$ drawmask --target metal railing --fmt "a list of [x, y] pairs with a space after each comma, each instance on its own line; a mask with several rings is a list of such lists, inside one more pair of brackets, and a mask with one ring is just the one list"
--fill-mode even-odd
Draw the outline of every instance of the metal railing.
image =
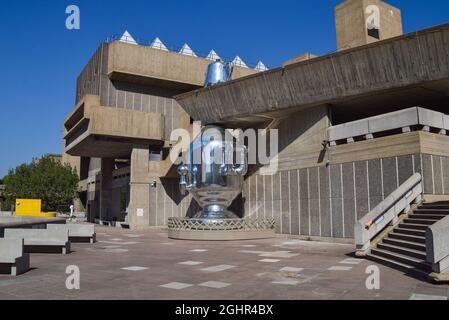
[[372, 210], [366, 215], [356, 222], [354, 231], [355, 237], [355, 242], [358, 255], [363, 255], [367, 253], [371, 246], [371, 241], [388, 226], [396, 224], [398, 220], [398, 216], [401, 214], [409, 211], [412, 203], [421, 201], [423, 190], [421, 174], [416, 173]]

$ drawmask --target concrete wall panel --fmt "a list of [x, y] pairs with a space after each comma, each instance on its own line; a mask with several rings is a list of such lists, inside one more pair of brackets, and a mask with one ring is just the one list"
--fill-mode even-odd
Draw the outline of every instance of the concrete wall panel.
[[330, 175], [330, 169], [326, 167], [319, 167], [320, 194], [321, 228], [321, 237], [332, 237], [331, 223], [332, 219], [331, 214], [330, 187], [329, 177]]

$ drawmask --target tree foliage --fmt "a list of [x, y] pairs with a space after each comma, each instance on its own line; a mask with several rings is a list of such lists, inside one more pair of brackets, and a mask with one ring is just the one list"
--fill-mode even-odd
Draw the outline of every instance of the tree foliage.
[[34, 160], [31, 164], [23, 164], [9, 171], [8, 175], [3, 178], [3, 182], [5, 186], [4, 195], [3, 210], [9, 210], [14, 203], [16, 199], [42, 199], [42, 210], [46, 212], [57, 210], [60, 205], [70, 205], [78, 195], [78, 187], [79, 179], [76, 171], [66, 164], [65, 165], [47, 156], [38, 160]]

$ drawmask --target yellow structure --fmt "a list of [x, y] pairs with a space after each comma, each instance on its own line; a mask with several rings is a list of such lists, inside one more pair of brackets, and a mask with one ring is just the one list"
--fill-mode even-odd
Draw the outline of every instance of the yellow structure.
[[56, 213], [45, 213], [41, 211], [42, 205], [42, 201], [39, 199], [16, 199], [16, 216], [47, 217], [56, 217]]

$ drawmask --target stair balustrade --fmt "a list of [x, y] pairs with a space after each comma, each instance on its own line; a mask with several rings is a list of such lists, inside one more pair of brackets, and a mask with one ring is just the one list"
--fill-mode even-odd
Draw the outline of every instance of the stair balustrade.
[[444, 218], [429, 227], [426, 231], [426, 248], [427, 262], [432, 263], [432, 270], [436, 273], [442, 273], [448, 269], [449, 269], [449, 215]]
[[421, 174], [417, 173], [411, 177], [397, 189], [387, 197], [378, 205], [355, 224], [355, 242], [357, 251], [357, 255], [361, 256], [366, 255], [371, 247], [371, 241], [381, 232], [387, 227], [394, 225], [398, 222], [399, 215], [409, 211], [412, 203], [419, 203], [422, 199], [423, 188], [422, 183], [422, 178]]

